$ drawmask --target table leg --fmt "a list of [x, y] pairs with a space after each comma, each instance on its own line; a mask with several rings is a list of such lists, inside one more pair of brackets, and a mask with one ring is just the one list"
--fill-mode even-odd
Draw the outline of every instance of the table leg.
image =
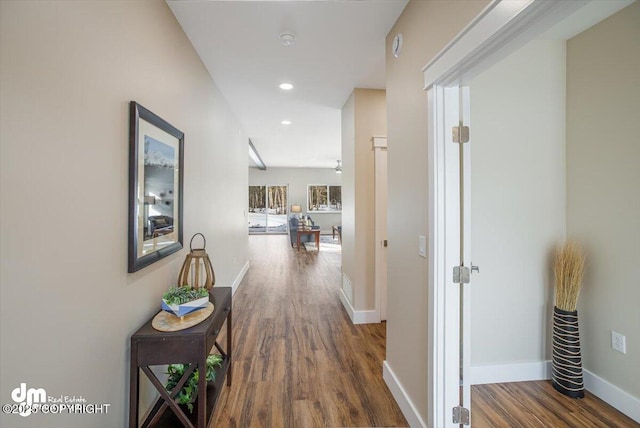
[[137, 345], [132, 344], [131, 348], [130, 365], [130, 387], [129, 420], [129, 428], [138, 428], [138, 420], [139, 414], [138, 410], [139, 392], [139, 370], [137, 364], [138, 355], [137, 354]]
[[204, 352], [204, 359], [199, 362], [198, 367], [199, 372], [198, 387], [198, 398], [197, 402], [198, 420], [197, 427], [202, 428], [206, 428], [207, 397], [207, 384], [206, 377], [207, 367], [206, 360], [207, 356], [207, 352]]
[[227, 374], [227, 385], [230, 386], [232, 381], [232, 370], [233, 366], [232, 351], [232, 307], [229, 307], [229, 313], [227, 319], [227, 356], [229, 363]]
[[300, 234], [301, 233], [297, 232], [297, 249], [299, 253], [300, 249], [300, 243], [301, 245], [300, 238]]
[[315, 235], [316, 246], [318, 251], [320, 250], [320, 232], [318, 231]]

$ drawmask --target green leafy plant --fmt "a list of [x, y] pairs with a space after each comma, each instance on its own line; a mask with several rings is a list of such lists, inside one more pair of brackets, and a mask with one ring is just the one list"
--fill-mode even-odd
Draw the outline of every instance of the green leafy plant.
[[208, 290], [205, 288], [201, 288], [195, 289], [189, 286], [183, 286], [181, 287], [171, 287], [168, 291], [164, 293], [163, 298], [167, 304], [174, 305], [172, 304], [178, 305], [182, 304], [201, 298], [208, 296]]
[[[176, 397], [176, 402], [187, 406], [190, 412], [193, 412], [193, 403], [197, 394], [198, 389], [199, 373], [198, 369], [195, 369], [190, 376]], [[166, 387], [168, 391], [173, 392], [188, 366], [183, 364], [172, 364], [167, 367], [168, 378]], [[216, 367], [220, 366], [223, 360], [222, 356], [217, 354], [212, 354], [207, 357], [207, 367], [206, 380], [211, 381], [215, 380], [216, 372]]]

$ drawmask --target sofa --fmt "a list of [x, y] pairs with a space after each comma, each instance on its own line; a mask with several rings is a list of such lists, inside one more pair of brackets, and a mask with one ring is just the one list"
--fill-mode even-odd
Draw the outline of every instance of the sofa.
[[[292, 248], [297, 242], [297, 233], [300, 222], [300, 220], [296, 215], [289, 217], [289, 233], [290, 241]], [[306, 234], [300, 237], [300, 243], [309, 242], [314, 242], [314, 236]], [[307, 219], [307, 223], [311, 225], [311, 230], [319, 230], [320, 226], [316, 226], [311, 217], [307, 216], [302, 216]]]
[[144, 239], [148, 239], [171, 233], [173, 232], [173, 218], [169, 216], [159, 215], [155, 216], [149, 216], [148, 236]]

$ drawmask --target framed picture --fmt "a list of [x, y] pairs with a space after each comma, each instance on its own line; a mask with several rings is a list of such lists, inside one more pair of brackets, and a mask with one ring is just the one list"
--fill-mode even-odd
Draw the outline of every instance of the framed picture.
[[128, 255], [128, 272], [135, 272], [183, 248], [183, 194], [184, 134], [161, 118], [134, 101], [130, 102], [130, 112], [129, 208]]

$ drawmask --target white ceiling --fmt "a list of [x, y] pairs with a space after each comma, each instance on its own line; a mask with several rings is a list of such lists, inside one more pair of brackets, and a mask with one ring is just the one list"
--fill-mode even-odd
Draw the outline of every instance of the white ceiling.
[[[168, 4], [267, 166], [272, 167], [336, 167], [336, 159], [341, 159], [341, 108], [354, 88], [385, 88], [385, 37], [406, 5], [407, 0], [275, 1], [213, 1], [167, 0]], [[292, 46], [282, 46], [279, 35], [285, 32], [294, 32], [297, 42]], [[277, 85], [287, 81], [295, 86], [292, 91], [282, 91]], [[281, 125], [281, 120], [291, 120], [291, 125]]]

